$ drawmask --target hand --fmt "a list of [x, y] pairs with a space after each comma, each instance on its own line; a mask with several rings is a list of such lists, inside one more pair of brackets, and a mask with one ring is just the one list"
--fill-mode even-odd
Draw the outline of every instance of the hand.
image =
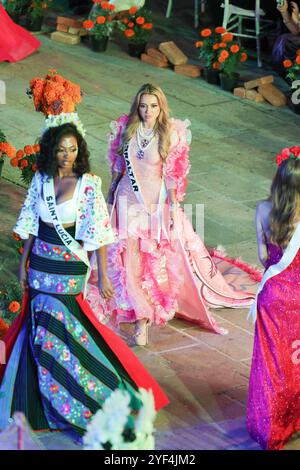
[[28, 287], [28, 278], [26, 269], [24, 265], [20, 265], [18, 277], [18, 279], [21, 289], [25, 289], [24, 290]]
[[100, 295], [106, 300], [107, 300], [111, 299], [114, 295], [114, 292], [111, 282], [107, 276], [102, 276], [100, 281], [99, 279], [98, 287]]
[[284, 0], [282, 5], [278, 4], [277, 3], [277, 8], [282, 15], [282, 16], [286, 16], [288, 13], [288, 1], [286, 0]]
[[297, 24], [299, 23], [299, 8], [297, 3], [295, 2], [291, 2], [292, 10], [292, 14], [291, 16], [293, 21]]

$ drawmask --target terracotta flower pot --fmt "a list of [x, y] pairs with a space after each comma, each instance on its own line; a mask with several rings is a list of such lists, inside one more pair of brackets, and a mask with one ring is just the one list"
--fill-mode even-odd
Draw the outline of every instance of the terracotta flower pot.
[[240, 76], [238, 73], [235, 73], [228, 75], [224, 73], [220, 73], [220, 78], [221, 88], [225, 91], [232, 92], [234, 88], [236, 88], [238, 85], [239, 80]]
[[43, 21], [43, 16], [39, 16], [33, 17], [29, 15], [27, 16], [26, 17], [26, 29], [30, 31], [35, 32], [41, 31], [41, 29]]
[[128, 51], [130, 56], [139, 58], [141, 55], [141, 54], [145, 52], [146, 44], [146, 42], [140, 43], [135, 43], [129, 42], [128, 45]]
[[89, 39], [90, 41], [91, 49], [95, 52], [104, 52], [107, 50], [108, 40], [109, 38], [106, 36], [101, 37], [93, 35], [90, 35]]
[[206, 67], [204, 70], [204, 77], [206, 81], [210, 84], [216, 85], [220, 85], [220, 75], [219, 71], [211, 68]]

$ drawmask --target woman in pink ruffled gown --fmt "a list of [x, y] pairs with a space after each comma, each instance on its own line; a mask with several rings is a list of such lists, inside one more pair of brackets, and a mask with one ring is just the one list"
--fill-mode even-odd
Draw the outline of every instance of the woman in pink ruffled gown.
[[279, 167], [272, 185], [270, 199], [258, 203], [256, 220], [259, 256], [266, 270], [260, 285], [258, 295], [251, 312], [256, 321], [253, 357], [250, 377], [247, 416], [247, 425], [250, 435], [263, 449], [276, 450], [281, 449], [295, 432], [300, 431], [300, 265], [300, 159], [295, 157], [300, 154], [300, 146], [282, 151], [277, 160]]
[[41, 43], [31, 34], [20, 26], [15, 24], [3, 7], [0, 1], [0, 62], [6, 61], [11, 62], [16, 62], [23, 59], [37, 50]]
[[190, 164], [188, 155], [190, 139], [189, 122], [169, 118], [167, 100], [161, 89], [148, 83], [140, 88], [133, 102], [129, 116], [124, 115], [112, 124], [112, 131], [110, 136], [109, 159], [112, 175], [108, 201], [112, 206], [112, 219], [116, 230], [117, 242], [108, 249], [109, 268], [108, 272], [114, 287], [115, 295], [114, 300], [103, 305], [97, 296], [97, 290], [90, 286], [89, 300], [102, 318], [108, 315], [115, 318], [117, 322], [132, 322], [136, 323], [135, 338], [136, 344], [143, 345], [147, 343], [147, 322], [163, 325], [176, 315], [196, 323], [202, 327], [213, 332], [223, 334], [227, 331], [218, 326], [208, 310], [208, 306], [219, 307], [247, 307], [253, 302], [254, 294], [236, 291], [228, 285], [218, 270], [200, 238], [194, 231], [192, 226], [179, 204], [184, 198]]

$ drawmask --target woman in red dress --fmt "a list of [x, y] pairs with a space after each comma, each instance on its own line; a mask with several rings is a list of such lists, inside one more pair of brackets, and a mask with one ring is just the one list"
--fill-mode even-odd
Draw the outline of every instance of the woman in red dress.
[[5, 10], [0, 1], [0, 62], [6, 61], [11, 62], [16, 62], [23, 59], [38, 49], [41, 43], [31, 34], [20, 26], [15, 24]]

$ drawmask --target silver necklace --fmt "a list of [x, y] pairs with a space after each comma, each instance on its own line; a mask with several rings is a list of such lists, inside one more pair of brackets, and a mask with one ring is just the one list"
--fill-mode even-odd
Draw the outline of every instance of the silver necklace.
[[143, 159], [145, 150], [148, 148], [155, 136], [155, 132], [154, 129], [146, 130], [141, 123], [138, 128], [137, 131], [137, 143], [138, 147], [137, 158], [139, 159]]

